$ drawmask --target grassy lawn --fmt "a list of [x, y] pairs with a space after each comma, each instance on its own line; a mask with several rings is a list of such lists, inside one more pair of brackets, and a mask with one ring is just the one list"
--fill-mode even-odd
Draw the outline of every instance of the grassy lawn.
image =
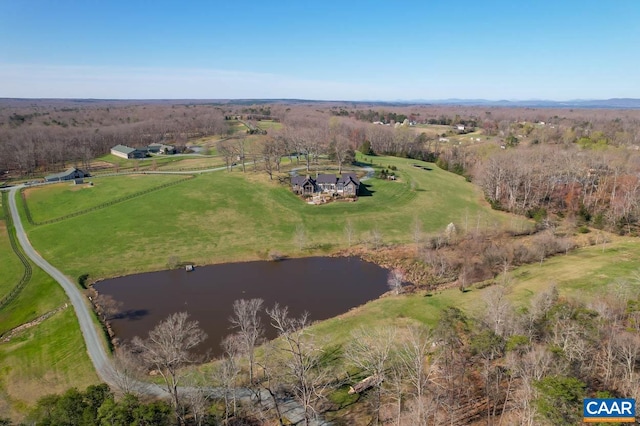
[[158, 167], [158, 170], [163, 171], [174, 171], [185, 170], [202, 169], [220, 167], [225, 165], [223, 157], [203, 157], [198, 156], [194, 157], [183, 157], [183, 161], [168, 163]]
[[273, 121], [274, 120], [262, 120], [257, 122], [257, 127], [264, 130], [272, 130], [270, 129], [277, 130], [282, 129], [283, 125], [281, 123]]
[[98, 384], [99, 380], [86, 353], [83, 339], [73, 309], [68, 307], [33, 327], [23, 331], [8, 342], [0, 343], [0, 412], [4, 416], [11, 416], [17, 421], [22, 417], [38, 398], [51, 393], [61, 393], [72, 386], [82, 389], [91, 384]]
[[33, 220], [37, 222], [53, 219], [78, 211], [85, 210], [122, 197], [159, 186], [163, 184], [184, 179], [184, 176], [160, 175], [127, 175], [91, 179], [94, 185], [90, 187], [88, 184], [76, 185], [67, 182], [41, 187], [33, 187], [24, 191]]
[[30, 281], [13, 301], [3, 308], [0, 312], [0, 335], [20, 325], [35, 319], [41, 315], [58, 307], [67, 302], [67, 298], [63, 291], [57, 282], [38, 267], [33, 266], [33, 275]]
[[[46, 394], [63, 391], [70, 387], [75, 386], [82, 388], [98, 381], [92, 365], [85, 351], [78, 348], [84, 348], [84, 344], [74, 311], [69, 307], [47, 319], [38, 325], [20, 332], [7, 342], [0, 342], [0, 412], [2, 416], [9, 416], [18, 422], [36, 399]], [[33, 265], [33, 274], [31, 279], [15, 299], [0, 310], [0, 335], [65, 305], [68, 299], [58, 284], [40, 269]], [[17, 284], [23, 273], [23, 267], [11, 248], [4, 220], [0, 224], [0, 294], [3, 295]]]
[[[637, 274], [640, 268], [635, 259], [640, 258], [640, 244], [636, 241], [626, 238], [608, 245], [603, 252], [601, 246], [582, 248], [566, 255], [557, 256], [544, 261], [542, 265], [538, 263], [517, 268], [511, 272], [511, 281], [507, 285], [509, 298], [515, 306], [528, 306], [533, 295], [540, 293], [556, 285], [561, 296], [588, 302], [611, 292], [616, 283], [622, 281], [637, 293], [640, 289], [640, 280]], [[321, 322], [311, 328], [316, 336], [329, 340], [333, 344], [345, 343], [349, 340], [351, 331], [361, 326], [378, 327], [394, 324], [401, 326], [416, 322], [432, 326], [436, 325], [443, 308], [453, 306], [461, 309], [470, 316], [479, 317], [485, 308], [485, 295], [488, 289], [472, 288], [463, 294], [457, 289], [448, 289], [429, 295], [422, 293], [417, 294], [383, 297], [338, 317]]]
[[[396, 165], [401, 179], [395, 182], [375, 179], [365, 182], [373, 196], [363, 196], [355, 203], [337, 202], [320, 206], [308, 205], [290, 192], [289, 188], [270, 181], [265, 173], [218, 172], [204, 175], [186, 183], [170, 187], [103, 209], [57, 223], [28, 228], [30, 239], [47, 259], [73, 277], [86, 272], [97, 278], [165, 268], [169, 256], [178, 256], [181, 260], [204, 264], [264, 258], [270, 250], [277, 250], [292, 257], [330, 252], [347, 246], [344, 228], [347, 219], [351, 220], [357, 232], [357, 238], [364, 239], [370, 230], [377, 229], [386, 243], [412, 242], [412, 225], [416, 217], [423, 222], [425, 232], [442, 231], [450, 221], [459, 224], [467, 217], [482, 227], [493, 227], [521, 220], [489, 209], [478, 190], [461, 177], [424, 163], [431, 171], [411, 167], [416, 161], [387, 157], [375, 157], [375, 162], [385, 166]], [[305, 231], [305, 248], [301, 252], [293, 240], [298, 226], [303, 226]]]
[[[0, 292], [0, 299], [10, 292], [18, 283], [23, 274], [23, 265], [12, 250], [5, 221], [4, 220], [2, 208], [0, 208]], [[0, 199], [0, 205], [2, 202], [0, 197]]]

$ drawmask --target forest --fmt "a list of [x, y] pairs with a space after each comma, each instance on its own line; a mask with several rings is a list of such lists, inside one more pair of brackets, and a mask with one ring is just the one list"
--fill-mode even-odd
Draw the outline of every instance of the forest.
[[[638, 223], [640, 188], [640, 110], [561, 109], [415, 105], [401, 106], [300, 102], [247, 105], [228, 102], [215, 102], [55, 101], [10, 100], [0, 103], [0, 168], [6, 180], [33, 177], [74, 165], [91, 170], [92, 160], [108, 153], [110, 148], [118, 144], [139, 147], [155, 142], [170, 143], [182, 150], [194, 139], [211, 137], [218, 154], [229, 167], [237, 160], [251, 159], [271, 176], [278, 171], [283, 157], [294, 155], [305, 162], [307, 169], [322, 156], [335, 161], [340, 167], [352, 161], [357, 149], [367, 155], [393, 155], [435, 162], [442, 168], [463, 175], [482, 187], [487, 199], [494, 208], [528, 216], [542, 222], [553, 217], [622, 234], [634, 234]], [[234, 125], [240, 120], [252, 130], [264, 119], [278, 123], [278, 127], [262, 131], [259, 143], [246, 144], [249, 130], [238, 132]], [[456, 126], [465, 127], [463, 132], [456, 130]]]

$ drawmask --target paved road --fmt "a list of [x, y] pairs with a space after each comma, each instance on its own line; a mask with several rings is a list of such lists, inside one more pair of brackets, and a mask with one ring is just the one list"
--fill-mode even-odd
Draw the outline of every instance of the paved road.
[[[115, 387], [114, 378], [114, 369], [111, 358], [106, 349], [102, 332], [95, 323], [87, 300], [77, 286], [66, 276], [42, 257], [33, 247], [27, 237], [16, 205], [16, 194], [24, 185], [10, 187], [9, 198], [10, 210], [18, 240], [24, 252], [31, 260], [59, 283], [69, 298], [76, 313], [89, 356], [100, 379], [112, 387]], [[279, 402], [281, 411], [292, 424], [304, 423], [304, 408], [294, 400], [290, 398]], [[137, 386], [150, 396], [165, 397], [169, 394], [159, 386], [145, 383]], [[244, 388], [236, 389], [237, 398], [248, 403], [252, 401], [252, 392]], [[266, 391], [261, 391], [261, 397], [268, 407], [273, 404]], [[222, 397], [222, 390], [209, 387], [208, 392], [213, 396]], [[310, 422], [314, 426], [320, 426], [329, 424], [320, 419]], [[211, 170], [224, 170], [225, 168]]]
[[17, 209], [15, 196], [21, 186], [11, 188], [9, 195], [9, 205], [18, 240], [26, 255], [37, 265], [56, 280], [62, 287], [69, 298], [75, 310], [86, 345], [88, 353], [101, 379], [107, 383], [111, 384], [111, 376], [113, 369], [110, 359], [104, 346], [104, 341], [93, 320], [93, 316], [88, 306], [88, 302], [74, 283], [61, 272], [44, 259], [33, 247], [27, 237]]

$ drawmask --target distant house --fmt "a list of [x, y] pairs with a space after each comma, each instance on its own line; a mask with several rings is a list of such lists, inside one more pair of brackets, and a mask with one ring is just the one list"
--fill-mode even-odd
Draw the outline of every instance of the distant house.
[[465, 126], [463, 125], [457, 125], [457, 130], [460, 131], [465, 131]]
[[357, 196], [360, 185], [360, 182], [354, 173], [345, 173], [340, 177], [330, 174], [319, 174], [316, 179], [307, 176], [294, 176], [291, 180], [293, 192], [300, 195], [311, 195], [320, 193], [331, 194], [338, 196]]
[[127, 159], [136, 158], [144, 158], [147, 154], [146, 150], [141, 150], [122, 145], [117, 145], [110, 149], [111, 154], [119, 157]]
[[163, 143], [153, 143], [148, 145], [147, 150], [148, 152], [168, 155], [177, 153], [176, 152], [176, 150], [174, 146], [162, 144]]
[[45, 181], [49, 182], [62, 181], [81, 179], [85, 177], [89, 177], [91, 175], [79, 169], [74, 168], [70, 168], [63, 172], [46, 176], [45, 177]]

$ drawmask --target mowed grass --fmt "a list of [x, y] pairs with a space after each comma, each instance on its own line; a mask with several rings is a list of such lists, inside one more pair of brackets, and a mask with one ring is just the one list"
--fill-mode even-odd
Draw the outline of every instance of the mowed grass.
[[[505, 285], [508, 297], [515, 308], [528, 306], [535, 295], [548, 290], [554, 285], [558, 288], [560, 296], [588, 303], [624, 288], [632, 295], [640, 294], [640, 265], [636, 262], [640, 255], [640, 243], [629, 238], [624, 238], [606, 246], [604, 251], [596, 246], [583, 248], [565, 255], [561, 255], [545, 260], [542, 265], [538, 263], [520, 267], [511, 272]], [[423, 324], [432, 327], [436, 326], [443, 309], [449, 307], [459, 308], [470, 317], [481, 318], [485, 311], [487, 294], [491, 287], [481, 288], [473, 287], [464, 293], [454, 288], [428, 294], [422, 292], [415, 294], [383, 297], [337, 317], [314, 325], [311, 330], [322, 341], [329, 341], [333, 344], [343, 344], [348, 342], [352, 331], [361, 327], [378, 328], [391, 325]], [[496, 282], [502, 282], [500, 276]]]
[[[16, 421], [21, 421], [27, 410], [40, 397], [50, 393], [61, 392], [72, 386], [83, 388], [89, 384], [99, 382], [85, 350], [81, 349], [85, 347], [73, 308], [69, 307], [35, 326], [22, 331], [7, 342], [0, 341], [0, 416], [4, 417], [8, 416]], [[0, 310], [0, 335], [6, 335], [10, 330], [34, 320], [45, 314], [63, 306], [68, 302], [66, 296], [58, 284], [40, 269], [33, 265], [33, 276], [16, 298]], [[3, 295], [17, 284], [23, 273], [23, 266], [15, 255], [10, 246], [5, 222], [0, 220], [0, 289]]]
[[184, 159], [179, 162], [168, 163], [158, 167], [158, 170], [163, 171], [176, 171], [183, 170], [202, 169], [220, 167], [225, 165], [223, 157], [206, 157], [196, 156], [194, 157], [183, 157]]
[[257, 122], [257, 127], [264, 130], [279, 130], [283, 128], [282, 123], [271, 120], [261, 120]]
[[27, 413], [29, 408], [42, 396], [53, 393], [61, 393], [72, 386], [82, 389], [91, 384], [96, 384], [100, 382], [87, 355], [84, 343], [73, 308], [69, 306], [34, 327], [26, 329], [7, 342], [0, 343], [0, 411], [3, 416], [9, 416], [18, 421]]
[[31, 279], [15, 299], [0, 311], [0, 335], [18, 326], [33, 320], [42, 315], [62, 305], [68, 301], [66, 296], [58, 283], [52, 278], [38, 267], [33, 266], [33, 274]]
[[185, 178], [179, 175], [127, 175], [121, 176], [91, 178], [92, 186], [87, 184], [77, 185], [67, 182], [46, 186], [30, 188], [24, 191], [32, 217], [35, 222], [40, 222], [61, 217], [72, 213], [90, 208], [142, 191]]
[[[479, 227], [494, 227], [522, 220], [489, 209], [477, 188], [459, 176], [443, 171], [432, 165], [421, 163], [433, 169], [428, 171], [411, 166], [417, 161], [376, 156], [375, 163], [398, 166], [399, 182], [374, 179], [365, 182], [373, 196], [363, 196], [356, 202], [337, 202], [320, 206], [309, 205], [291, 193], [288, 187], [269, 180], [265, 173], [217, 172], [203, 175], [183, 184], [173, 186], [103, 209], [57, 223], [28, 228], [29, 238], [45, 257], [72, 277], [88, 272], [94, 279], [165, 268], [169, 256], [177, 256], [180, 260], [203, 264], [265, 258], [271, 250], [290, 256], [304, 256], [327, 253], [348, 247], [344, 227], [349, 219], [356, 230], [356, 240], [365, 241], [372, 230], [378, 231], [387, 243], [411, 242], [413, 224], [416, 217], [423, 223], [423, 232], [442, 232], [449, 222], [461, 223], [466, 217]], [[294, 237], [298, 229], [304, 229], [303, 247], [301, 251]]]
[[[24, 269], [22, 264], [11, 248], [8, 232], [5, 221], [0, 219], [0, 300], [11, 291], [19, 282], [23, 274]], [[0, 209], [0, 218], [2, 218], [2, 209]]]

